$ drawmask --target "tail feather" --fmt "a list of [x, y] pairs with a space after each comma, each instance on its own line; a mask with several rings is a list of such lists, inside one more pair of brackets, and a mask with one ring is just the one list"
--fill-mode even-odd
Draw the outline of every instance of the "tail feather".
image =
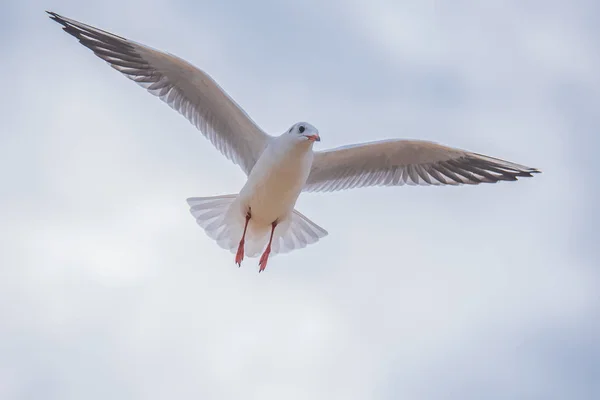
[[236, 195], [223, 195], [223, 196], [187, 198], [187, 202], [190, 206], [190, 211], [198, 223], [205, 231], [210, 238], [217, 241], [220, 247], [231, 250], [231, 239], [229, 233], [227, 217], [230, 206], [236, 198]]
[[[237, 196], [233, 195], [224, 195], [211, 197], [196, 197], [187, 199], [191, 213], [210, 238], [216, 241], [219, 246], [235, 254], [242, 235], [245, 221], [245, 217], [239, 209], [231, 207]], [[310, 244], [316, 243], [320, 239], [326, 236], [328, 232], [294, 209], [289, 217], [280, 221], [274, 232], [271, 251], [271, 256], [280, 253], [286, 253], [296, 249], [303, 248]], [[265, 250], [270, 234], [270, 225], [264, 226], [256, 226], [251, 219], [247, 229], [245, 245], [245, 255], [249, 257], [259, 256]]]
[[291, 215], [290, 219], [276, 228], [272, 248], [273, 253], [286, 253], [296, 249], [303, 248], [310, 244], [316, 243], [320, 239], [328, 235], [327, 231], [316, 224], [295, 209]]

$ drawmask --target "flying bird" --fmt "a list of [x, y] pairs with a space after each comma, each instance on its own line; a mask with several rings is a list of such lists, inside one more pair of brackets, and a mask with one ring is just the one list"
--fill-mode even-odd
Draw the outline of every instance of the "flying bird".
[[260, 253], [259, 272], [265, 269], [270, 256], [301, 248], [314, 243], [329, 233], [293, 208], [301, 192], [324, 192], [371, 186], [432, 185], [458, 185], [515, 181], [519, 177], [530, 177], [539, 170], [499, 159], [427, 141], [398, 139], [363, 143], [322, 151], [313, 151], [313, 144], [320, 141], [319, 131], [307, 122], [297, 122], [276, 137], [265, 133], [227, 93], [206, 73], [178, 57], [57, 14], [47, 11], [51, 19], [62, 25], [64, 30], [114, 68], [183, 115], [225, 156], [240, 167], [248, 178], [238, 194], [209, 197], [194, 197], [187, 199], [191, 213], [209, 237], [234, 254], [236, 264], [240, 267], [244, 256], [257, 257]]

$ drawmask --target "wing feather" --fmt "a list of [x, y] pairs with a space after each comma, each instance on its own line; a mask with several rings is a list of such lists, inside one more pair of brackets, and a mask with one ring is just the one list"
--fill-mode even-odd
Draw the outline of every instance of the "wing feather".
[[62, 25], [64, 31], [78, 39], [81, 44], [93, 51], [95, 55], [107, 62], [110, 66], [138, 84], [180, 113], [207, 137], [219, 151], [243, 169], [247, 176], [272, 137], [261, 130], [237, 103], [206, 73], [182, 59], [99, 29], [62, 16], [53, 12], [48, 12], [50, 18]]
[[499, 159], [446, 146], [431, 142], [415, 140], [388, 140], [348, 146], [316, 153], [310, 174], [304, 187], [304, 191], [331, 191], [370, 186], [431, 185], [454, 185], [488, 183], [494, 183], [500, 181], [515, 181], [519, 177], [530, 177], [539, 170]]

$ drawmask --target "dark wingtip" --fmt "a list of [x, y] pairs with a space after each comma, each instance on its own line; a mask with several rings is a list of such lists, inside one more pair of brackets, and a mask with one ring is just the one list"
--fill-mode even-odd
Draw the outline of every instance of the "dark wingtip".
[[518, 176], [523, 177], [533, 177], [533, 174], [538, 174], [542, 172], [542, 171], [535, 168], [530, 168], [526, 171], [522, 171], [524, 172], [520, 175], [516, 175]]
[[49, 16], [49, 18], [61, 24], [66, 26], [66, 23], [59, 14], [58, 14], [54, 12], [45, 10], [47, 11], [45, 11]]
[[523, 172], [527, 174], [527, 175], [525, 176], [530, 177], [534, 176], [531, 174], [538, 174], [542, 172], [542, 171], [536, 168], [530, 168], [526, 171]]

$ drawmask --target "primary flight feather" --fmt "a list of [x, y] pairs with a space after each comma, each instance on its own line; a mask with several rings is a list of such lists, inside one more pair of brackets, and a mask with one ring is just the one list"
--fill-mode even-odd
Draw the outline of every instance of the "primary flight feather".
[[260, 254], [259, 271], [265, 270], [269, 256], [304, 247], [327, 235], [325, 230], [294, 209], [298, 197], [302, 191], [332, 191], [369, 186], [428, 185], [450, 185], [492, 183], [504, 180], [512, 181], [538, 173], [537, 169], [427, 141], [411, 140], [389, 140], [346, 146], [321, 152], [313, 152], [313, 143], [321, 139], [318, 130], [307, 122], [298, 122], [278, 137], [266, 134], [225, 91], [206, 73], [178, 57], [62, 16], [48, 11], [50, 18], [62, 25], [64, 30], [114, 68], [183, 115], [225, 156], [241, 167], [248, 180], [237, 195], [189, 198], [190, 211], [204, 231], [222, 247], [236, 254], [235, 261], [240, 266], [245, 255], [252, 257]]

